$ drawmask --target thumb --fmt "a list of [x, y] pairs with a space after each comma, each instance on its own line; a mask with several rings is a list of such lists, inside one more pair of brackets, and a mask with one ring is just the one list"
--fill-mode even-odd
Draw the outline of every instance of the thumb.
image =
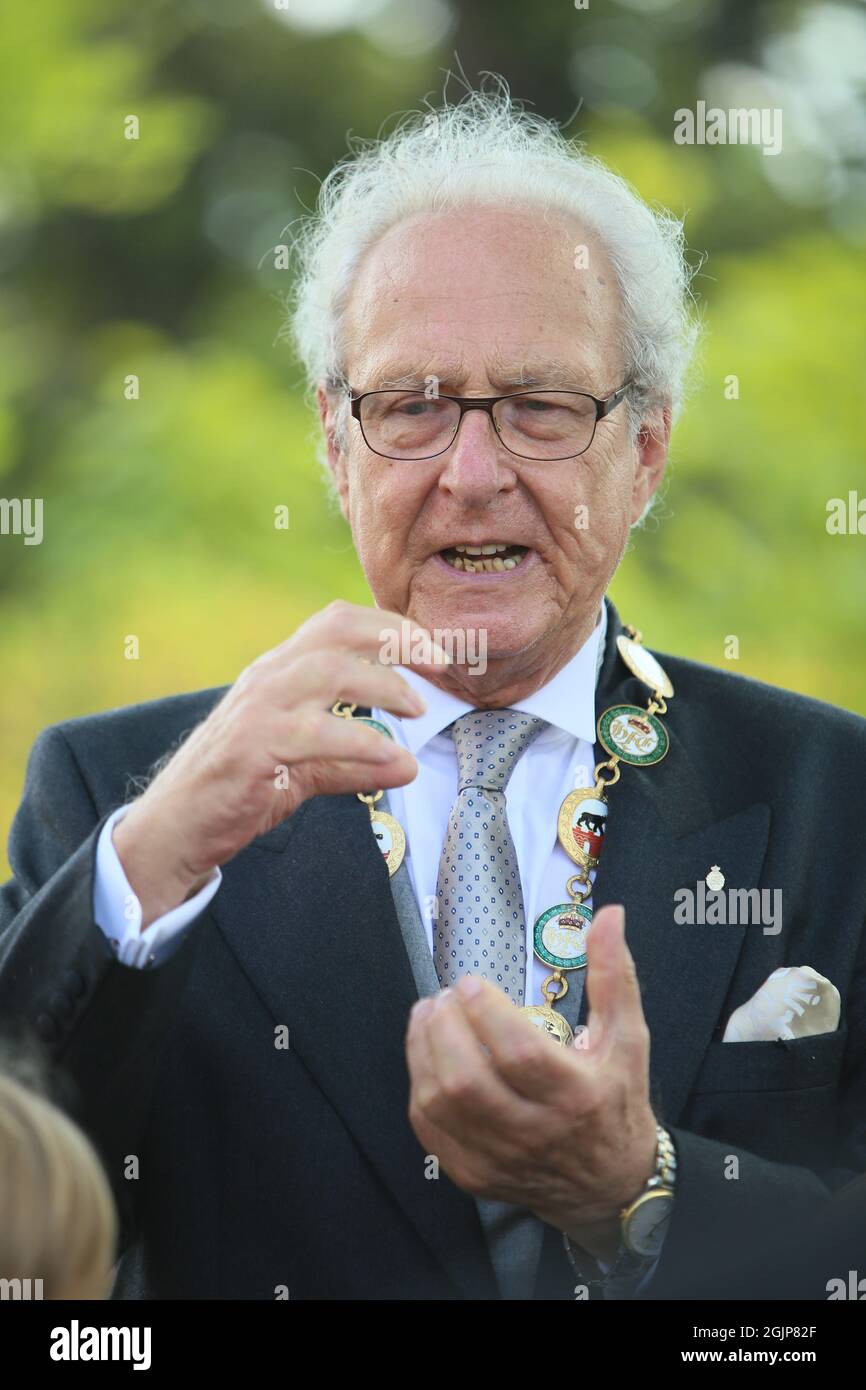
[[625, 940], [625, 910], [620, 904], [602, 907], [595, 915], [588, 935], [587, 950], [587, 992], [589, 1007], [589, 1049], [603, 1044], [608, 1048], [618, 1039], [623, 1041], [643, 1030], [644, 1024], [639, 985], [634, 962]]

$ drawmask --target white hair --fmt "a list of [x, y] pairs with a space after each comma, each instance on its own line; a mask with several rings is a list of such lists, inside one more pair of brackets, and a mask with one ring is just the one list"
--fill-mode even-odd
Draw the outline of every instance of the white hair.
[[[311, 388], [322, 380], [333, 390], [345, 385], [342, 328], [355, 270], [364, 253], [393, 226], [418, 213], [438, 214], [463, 205], [531, 206], [570, 214], [601, 239], [618, 281], [621, 305], [619, 346], [631, 386], [628, 403], [633, 434], [651, 410], [667, 405], [675, 419], [683, 402], [685, 378], [700, 328], [689, 288], [694, 269], [686, 259], [682, 222], [665, 210], [650, 208], [625, 180], [564, 136], [556, 123], [529, 112], [513, 101], [503, 80], [495, 78], [493, 90], [470, 91], [459, 102], [405, 115], [387, 137], [373, 141], [351, 140], [349, 155], [332, 169], [322, 184], [315, 212], [292, 228], [297, 275], [288, 326]], [[345, 445], [349, 409], [345, 406], [338, 416], [337, 437]]]

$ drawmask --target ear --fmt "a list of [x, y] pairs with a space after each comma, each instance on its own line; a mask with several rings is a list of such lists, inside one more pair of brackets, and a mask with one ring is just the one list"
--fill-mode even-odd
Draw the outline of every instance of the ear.
[[635, 525], [643, 515], [662, 480], [667, 462], [671, 427], [671, 407], [667, 404], [650, 414], [641, 424], [635, 443], [635, 469], [632, 492], [631, 525]]
[[327, 460], [333, 476], [340, 500], [341, 509], [344, 519], [348, 520], [348, 484], [345, 454], [337, 442], [336, 427], [336, 412], [339, 401], [337, 394], [329, 390], [325, 382], [321, 380], [317, 386], [316, 394], [317, 406], [327, 448]]

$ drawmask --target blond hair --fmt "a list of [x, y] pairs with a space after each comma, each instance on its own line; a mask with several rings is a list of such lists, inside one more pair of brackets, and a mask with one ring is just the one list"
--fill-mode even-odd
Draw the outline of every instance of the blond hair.
[[93, 1146], [80, 1129], [56, 1105], [14, 1077], [0, 1072], [0, 1278], [4, 1297], [42, 1297], [48, 1299], [96, 1299], [106, 1297], [117, 1236], [117, 1218], [110, 1188]]

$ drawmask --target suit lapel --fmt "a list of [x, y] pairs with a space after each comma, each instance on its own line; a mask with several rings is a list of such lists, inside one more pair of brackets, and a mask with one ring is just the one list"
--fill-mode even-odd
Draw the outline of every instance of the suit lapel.
[[425, 1177], [425, 1156], [407, 1120], [409, 1089], [404, 1043], [409, 1011], [418, 996], [396, 914], [387, 872], [370, 830], [367, 808], [351, 796], [322, 796], [305, 803], [290, 819], [253, 843], [228, 866], [212, 912], [239, 963], [274, 1018], [289, 1025], [290, 1044], [344, 1120], [357, 1141], [427, 1245], [467, 1298], [497, 1297], [496, 1285], [475, 1203], [443, 1174], [435, 1182]]
[[[627, 941], [635, 961], [646, 1019], [651, 1033], [651, 1073], [654, 1097], [668, 1123], [677, 1121], [717, 1023], [747, 931], [760, 932], [759, 925], [679, 924], [675, 919], [677, 890], [696, 890], [714, 864], [722, 866], [728, 888], [752, 889], [758, 885], [769, 833], [770, 808], [759, 802], [718, 818], [688, 749], [688, 730], [698, 723], [674, 694], [664, 721], [670, 737], [670, 750], [664, 761], [645, 769], [622, 764], [620, 782], [609, 791], [608, 827], [593, 894], [594, 909], [613, 902], [625, 905]], [[611, 604], [608, 647], [599, 680], [597, 714], [616, 702], [645, 705], [649, 690], [629, 674], [618, 656], [615, 643], [622, 626]], [[586, 1020], [587, 1000], [585, 991], [580, 1020]], [[597, 744], [596, 757], [600, 760], [608, 756]]]

